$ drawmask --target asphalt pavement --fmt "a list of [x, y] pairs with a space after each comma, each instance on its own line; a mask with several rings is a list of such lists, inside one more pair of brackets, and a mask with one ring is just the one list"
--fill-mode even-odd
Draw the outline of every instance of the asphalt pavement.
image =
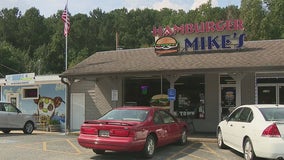
[[[107, 152], [103, 155], [96, 155], [91, 149], [87, 149], [80, 146], [77, 141], [78, 132], [71, 132], [67, 135], [61, 132], [52, 132], [36, 131], [31, 135], [26, 135], [21, 131], [11, 131], [11, 134], [5, 134], [0, 132], [0, 160], [31, 160], [35, 159], [46, 160], [84, 160], [88, 160], [92, 159], [97, 160], [143, 160], [144, 158], [138, 153], [131, 153]], [[175, 144], [171, 144], [157, 149], [155, 155], [152, 159], [155, 160], [222, 160], [243, 160], [242, 155], [231, 150], [230, 149], [222, 150], [217, 147], [216, 135], [213, 133], [198, 133], [188, 136], [189, 141], [187, 145], [182, 146]]]

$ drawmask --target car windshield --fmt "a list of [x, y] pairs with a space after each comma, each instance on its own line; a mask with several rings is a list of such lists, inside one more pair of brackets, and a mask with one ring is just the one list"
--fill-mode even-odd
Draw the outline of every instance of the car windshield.
[[284, 108], [260, 108], [260, 110], [266, 121], [284, 121]]
[[98, 119], [101, 120], [116, 120], [133, 121], [144, 121], [146, 119], [148, 112], [149, 111], [143, 110], [112, 110], [100, 118]]

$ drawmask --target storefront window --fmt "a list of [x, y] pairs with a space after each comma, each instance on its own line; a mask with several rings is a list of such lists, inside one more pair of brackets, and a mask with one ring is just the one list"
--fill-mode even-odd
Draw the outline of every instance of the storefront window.
[[257, 96], [258, 100], [257, 103], [260, 104], [283, 104], [284, 102], [284, 78], [258, 78], [257, 81], [258, 88], [257, 92]]
[[175, 82], [176, 96], [177, 94], [176, 99], [174, 105], [174, 109], [178, 114], [181, 117], [187, 117], [201, 119], [205, 118], [205, 106], [204, 102], [205, 98], [204, 94], [205, 92], [205, 88], [204, 81], [205, 83], [204, 76], [202, 75], [192, 75], [190, 76], [181, 77]]
[[[170, 86], [170, 82], [166, 79], [161, 79], [158, 75], [157, 77], [145, 78], [130, 77], [125, 79], [124, 84], [124, 105], [151, 106], [155, 106], [164, 107], [169, 110], [170, 101], [168, 99], [167, 93]], [[204, 75], [193, 75], [189, 76], [184, 76], [179, 78], [175, 83], [176, 95], [176, 99], [174, 102], [174, 110], [180, 117], [189, 118], [196, 118], [201, 119], [205, 118], [205, 105], [204, 101], [205, 97], [204, 95], [205, 91], [205, 87], [204, 82], [205, 82]]]
[[[153, 97], [162, 97], [159, 95], [167, 95], [167, 90], [168, 90], [170, 86], [169, 82], [165, 79], [161, 79], [161, 77], [159, 76], [155, 76], [151, 77], [130, 77], [125, 79], [124, 84], [124, 105], [151, 106], [151, 103], [154, 103], [152, 99]], [[168, 102], [167, 97], [166, 98], [161, 98], [157, 100], [163, 104], [169, 104], [169, 100]], [[155, 101], [155, 105], [157, 102]]]

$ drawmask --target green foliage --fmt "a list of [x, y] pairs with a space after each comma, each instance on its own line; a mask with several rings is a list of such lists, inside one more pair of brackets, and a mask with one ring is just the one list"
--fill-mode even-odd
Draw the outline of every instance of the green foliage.
[[[90, 11], [88, 15], [84, 14], [70, 15], [71, 26], [71, 30], [68, 36], [68, 66], [72, 67], [94, 53], [98, 51], [112, 50], [116, 49], [116, 32], [119, 36], [119, 47], [125, 49], [145, 47], [151, 47], [154, 41], [151, 31], [154, 27], [170, 25], [201, 22], [204, 21], [213, 21], [231, 19], [243, 19], [247, 37], [247, 40], [278, 39], [284, 38], [284, 4], [284, 0], [242, 0], [240, 9], [236, 6], [228, 6], [224, 8], [216, 7], [212, 7], [211, 1], [202, 5], [198, 8], [194, 10], [175, 10], [164, 8], [159, 11], [147, 8], [143, 9], [137, 9], [128, 11], [126, 8], [116, 9], [108, 13], [104, 12], [98, 8]], [[46, 18], [41, 15], [38, 9], [32, 7], [22, 15], [18, 8], [9, 9], [5, 8], [0, 11], [0, 77], [11, 74], [30, 72], [34, 72], [39, 75], [44, 74], [61, 74], [65, 69], [65, 38], [63, 35], [63, 23], [61, 19], [62, 10], [49, 17]]]
[[60, 123], [60, 121], [59, 120], [51, 119], [50, 121], [49, 119], [49, 124], [52, 125], [59, 125]]

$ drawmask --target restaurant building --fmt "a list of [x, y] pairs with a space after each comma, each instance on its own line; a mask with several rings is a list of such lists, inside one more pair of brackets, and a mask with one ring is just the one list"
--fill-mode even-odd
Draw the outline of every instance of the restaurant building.
[[65, 124], [72, 130], [77, 130], [84, 120], [98, 118], [113, 108], [126, 105], [149, 106], [159, 106], [167, 108], [177, 116], [182, 117], [192, 123], [196, 132], [215, 132], [218, 122], [234, 108], [243, 104], [262, 104], [267, 103], [284, 104], [284, 40], [245, 41], [245, 35], [241, 20], [229, 20], [231, 21], [204, 22], [197, 24], [186, 24], [179, 26], [153, 27], [152, 33], [155, 38], [155, 47], [97, 52], [80, 63], [61, 74], [62, 81], [68, 85], [67, 103], [67, 120], [70, 124]]

